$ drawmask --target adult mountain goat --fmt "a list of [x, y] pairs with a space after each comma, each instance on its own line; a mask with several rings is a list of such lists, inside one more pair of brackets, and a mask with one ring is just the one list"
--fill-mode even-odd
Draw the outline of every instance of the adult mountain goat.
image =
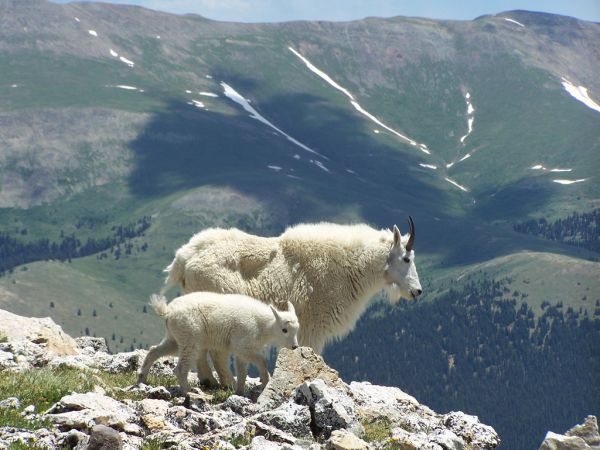
[[[382, 289], [386, 290], [390, 302], [396, 302], [402, 297], [414, 300], [422, 291], [414, 260], [413, 248], [415, 233], [413, 220], [409, 217], [409, 233], [402, 237], [397, 225], [391, 230], [377, 230], [365, 225], [340, 225], [328, 223], [304, 224], [291, 227], [278, 237], [261, 237], [245, 233], [237, 229], [208, 229], [195, 235], [177, 251], [174, 260], [165, 270], [168, 274], [163, 292], [172, 285], [180, 284], [183, 292], [203, 291], [244, 294], [284, 309], [288, 299], [293, 304], [300, 324], [299, 343], [321, 353], [325, 344], [333, 339], [342, 337], [352, 330], [371, 297]], [[215, 366], [227, 366], [216, 354], [211, 353]]]

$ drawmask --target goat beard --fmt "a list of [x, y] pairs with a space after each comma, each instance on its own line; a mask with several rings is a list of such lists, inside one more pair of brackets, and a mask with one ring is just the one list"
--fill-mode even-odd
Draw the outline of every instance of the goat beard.
[[393, 305], [398, 303], [402, 297], [408, 298], [408, 293], [401, 289], [397, 283], [392, 283], [384, 285], [384, 291], [387, 297], [389, 302]]

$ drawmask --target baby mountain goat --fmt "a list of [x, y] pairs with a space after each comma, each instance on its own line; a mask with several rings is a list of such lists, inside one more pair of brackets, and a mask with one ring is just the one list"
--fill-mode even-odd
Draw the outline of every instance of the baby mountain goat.
[[[190, 388], [187, 377], [191, 364], [195, 361], [200, 372], [209, 373], [206, 360], [207, 352], [212, 350], [234, 355], [237, 375], [236, 393], [241, 396], [244, 391], [248, 363], [252, 363], [260, 370], [260, 379], [263, 386], [268, 382], [269, 376], [266, 359], [262, 353], [264, 347], [270, 345], [294, 348], [298, 346], [297, 336], [299, 327], [298, 320], [292, 304], [288, 302], [288, 311], [279, 312], [273, 307], [257, 300], [243, 295], [202, 292], [195, 292], [176, 298], [168, 305], [164, 296], [152, 295], [151, 304], [157, 314], [166, 319], [166, 335], [161, 343], [151, 348], [144, 361], [138, 377], [138, 383], [145, 382], [150, 368], [155, 361], [162, 356], [178, 354], [179, 358], [175, 371], [184, 395]], [[230, 376], [225, 380], [221, 380], [222, 384], [232, 385]], [[217, 384], [213, 377], [209, 382]]]

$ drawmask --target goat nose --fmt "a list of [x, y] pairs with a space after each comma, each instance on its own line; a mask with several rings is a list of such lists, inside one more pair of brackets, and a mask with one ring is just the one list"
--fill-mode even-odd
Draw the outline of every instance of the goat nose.
[[417, 289], [416, 291], [417, 295], [421, 295], [422, 294], [422, 290], [421, 289]]
[[294, 350], [298, 348], [298, 345], [293, 345], [292, 348]]

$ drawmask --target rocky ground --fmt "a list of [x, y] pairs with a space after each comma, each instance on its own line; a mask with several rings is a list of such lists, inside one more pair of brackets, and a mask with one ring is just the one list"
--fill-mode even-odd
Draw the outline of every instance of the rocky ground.
[[[461, 412], [438, 414], [399, 389], [354, 381], [348, 384], [311, 349], [281, 350], [272, 379], [263, 390], [256, 379], [249, 379], [246, 396], [229, 395], [227, 391], [204, 391], [196, 387], [185, 397], [181, 396], [176, 385], [161, 386], [147, 385], [116, 387], [106, 384], [104, 374], [135, 378], [134, 374], [147, 354], [144, 350], [110, 355], [104, 339], [87, 337], [72, 339], [49, 319], [26, 319], [0, 310], [0, 328], [4, 334], [0, 339], [0, 375], [25, 374], [50, 368], [79, 371], [91, 387], [84, 392], [74, 392], [63, 396], [45, 411], [36, 411], [35, 405], [23, 404], [19, 395], [0, 399], [0, 416], [13, 409], [26, 422], [40, 426], [0, 426], [0, 448], [67, 448], [86, 449], [103, 448], [262, 449], [467, 449], [495, 449], [501, 441], [492, 427], [480, 423], [478, 418]], [[175, 358], [166, 358], [153, 367], [153, 376], [158, 377], [172, 374]]]

